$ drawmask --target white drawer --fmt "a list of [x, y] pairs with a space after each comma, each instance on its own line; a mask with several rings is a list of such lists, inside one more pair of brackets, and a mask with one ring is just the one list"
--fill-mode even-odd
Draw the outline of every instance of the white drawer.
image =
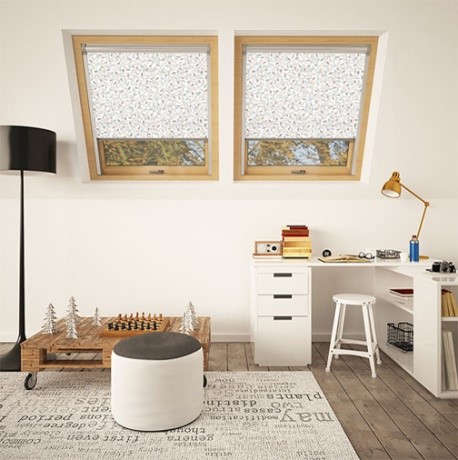
[[272, 316], [279, 315], [302, 316], [308, 315], [308, 296], [303, 294], [296, 295], [290, 294], [268, 294], [266, 295], [259, 295], [257, 298], [257, 307], [259, 316]]
[[307, 323], [308, 319], [305, 317], [289, 317], [258, 317], [257, 339], [255, 345], [255, 351], [254, 358], [256, 363], [262, 366], [304, 366], [310, 363], [311, 359], [311, 342], [310, 337], [307, 337]]
[[283, 271], [276, 271], [268, 273], [257, 273], [257, 294], [308, 294], [308, 274], [305, 272]]

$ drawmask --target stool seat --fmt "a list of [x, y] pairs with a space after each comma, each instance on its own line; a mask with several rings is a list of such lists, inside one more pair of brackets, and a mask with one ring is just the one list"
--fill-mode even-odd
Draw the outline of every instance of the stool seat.
[[161, 431], [176, 428], [190, 423], [200, 415], [203, 409], [203, 353], [200, 341], [191, 336], [173, 332], [150, 332], [122, 340], [116, 344], [112, 352], [111, 391], [111, 408], [113, 417], [116, 422], [126, 428], [142, 431]]
[[341, 294], [337, 294], [333, 296], [333, 301], [342, 303], [348, 305], [361, 305], [364, 303], [370, 303], [375, 304], [376, 300], [374, 296], [362, 294], [346, 293]]
[[[333, 300], [336, 304], [334, 319], [332, 330], [326, 371], [330, 372], [333, 357], [338, 360], [339, 355], [351, 355], [364, 357], [369, 359], [372, 375], [375, 379], [376, 375], [374, 360], [374, 353], [377, 359], [377, 364], [381, 364], [378, 344], [376, 336], [374, 321], [373, 310], [376, 300], [375, 296], [353, 293], [342, 293], [333, 296]], [[359, 340], [343, 338], [343, 333], [346, 310], [346, 306], [360, 307], [362, 311], [364, 324], [365, 340]], [[366, 351], [344, 349], [340, 349], [342, 344], [354, 344], [366, 346]]]

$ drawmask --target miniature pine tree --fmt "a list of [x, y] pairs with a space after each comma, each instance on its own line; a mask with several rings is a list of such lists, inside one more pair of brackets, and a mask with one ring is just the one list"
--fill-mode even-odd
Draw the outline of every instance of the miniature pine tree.
[[71, 338], [75, 339], [78, 338], [77, 331], [76, 327], [79, 320], [78, 309], [74, 298], [71, 296], [67, 310], [67, 318], [66, 316], [67, 324], [67, 338]]
[[43, 329], [42, 329], [44, 333], [51, 334], [55, 333], [56, 329], [57, 317], [55, 313], [55, 310], [52, 304], [50, 303], [46, 311], [44, 319]]
[[94, 316], [92, 325], [93, 324], [95, 326], [100, 326], [101, 324], [101, 319], [98, 307], [96, 307]]
[[194, 306], [191, 301], [190, 301], [188, 305], [188, 309], [190, 313], [191, 320], [193, 328], [193, 329], [197, 328], [198, 324], [198, 321], [196, 312]]
[[192, 330], [193, 332], [192, 320], [190, 314], [190, 310], [186, 309], [183, 315], [181, 324], [179, 329], [180, 333], [187, 334], [189, 335]]

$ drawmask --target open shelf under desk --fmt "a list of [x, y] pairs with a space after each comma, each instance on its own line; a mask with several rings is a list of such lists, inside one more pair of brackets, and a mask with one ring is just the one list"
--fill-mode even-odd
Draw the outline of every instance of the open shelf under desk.
[[[380, 350], [382, 351], [398, 365], [412, 376], [414, 377], [413, 366], [413, 352], [405, 352], [395, 346], [386, 344], [386, 341], [379, 339], [378, 334], [377, 336]], [[383, 364], [383, 358], [382, 361]]]
[[443, 317], [441, 318], [442, 322], [458, 322], [458, 316], [452, 317], [448, 316], [450, 317]]
[[413, 304], [405, 304], [401, 302], [395, 301], [397, 300], [388, 294], [386, 295], [382, 295], [378, 298], [382, 299], [391, 305], [404, 311], [412, 315], [413, 315]]

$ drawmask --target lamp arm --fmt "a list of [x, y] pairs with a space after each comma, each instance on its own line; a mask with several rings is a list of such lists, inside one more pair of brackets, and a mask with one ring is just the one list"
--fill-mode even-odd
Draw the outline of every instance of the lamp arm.
[[401, 183], [400, 182], [400, 186], [406, 190], [419, 200], [424, 204], [424, 208], [421, 219], [419, 227], [416, 235], [418, 240], [422, 228], [426, 212], [428, 207], [430, 203], [427, 201], [423, 199], [414, 192], [407, 187]]
[[418, 195], [410, 189], [404, 185], [405, 184], [400, 183], [400, 186], [406, 190], [418, 199], [423, 202], [426, 207], [429, 206], [429, 202], [423, 199]]
[[422, 228], [426, 212], [428, 208], [429, 204], [428, 202], [425, 202], [425, 204], [421, 219], [419, 227], [417, 233], [417, 239], [419, 239], [419, 235]]

